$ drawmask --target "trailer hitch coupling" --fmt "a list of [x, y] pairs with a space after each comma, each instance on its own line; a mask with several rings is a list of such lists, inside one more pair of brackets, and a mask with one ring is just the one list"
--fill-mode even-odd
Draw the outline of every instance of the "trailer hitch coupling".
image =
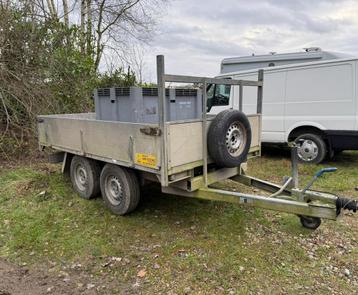
[[[336, 201], [337, 215], [338, 216], [341, 212], [342, 209], [352, 211], [356, 213], [358, 209], [358, 200], [354, 200], [342, 197], [338, 197]], [[334, 167], [330, 167], [332, 168], [324, 168], [320, 170], [316, 173], [312, 179], [304, 189], [301, 194], [303, 194], [310, 188], [315, 181], [325, 173], [335, 172], [338, 169]]]
[[340, 197], [338, 197], [336, 201], [337, 215], [340, 214], [341, 210], [341, 209], [346, 210], [352, 211], [356, 213], [358, 210], [358, 200], [354, 200], [346, 198]]

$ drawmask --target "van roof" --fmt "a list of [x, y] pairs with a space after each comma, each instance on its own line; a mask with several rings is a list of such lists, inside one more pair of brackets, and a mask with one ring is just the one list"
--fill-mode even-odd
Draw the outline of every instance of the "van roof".
[[320, 59], [325, 60], [345, 58], [351, 57], [349, 55], [342, 53], [326, 51], [322, 51], [318, 46], [313, 48], [306, 48], [304, 52], [282, 53], [276, 54], [278, 53], [273, 52], [269, 54], [260, 55], [256, 55], [236, 57], [224, 58], [222, 61], [222, 65], [242, 64], [249, 63], [267, 62], [276, 61], [286, 61], [303, 60]]
[[257, 73], [257, 71], [262, 69], [266, 72], [279, 70], [293, 68], [299, 68], [306, 67], [311, 65], [330, 64], [345, 62], [350, 61], [354, 61], [358, 60], [358, 57], [352, 57], [348, 58], [344, 58], [328, 60], [310, 62], [291, 64], [284, 65], [271, 67], [257, 68], [248, 70], [240, 71], [236, 71], [218, 75], [215, 77], [230, 77], [234, 75], [241, 74], [246, 74]]

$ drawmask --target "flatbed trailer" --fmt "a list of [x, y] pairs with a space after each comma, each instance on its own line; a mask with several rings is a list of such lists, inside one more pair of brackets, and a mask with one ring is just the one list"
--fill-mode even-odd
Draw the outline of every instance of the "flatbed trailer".
[[[69, 174], [75, 190], [83, 197], [89, 199], [101, 193], [107, 205], [115, 214], [124, 215], [134, 210], [140, 199], [140, 186], [147, 182], [157, 182], [164, 193], [196, 198], [229, 202], [295, 214], [299, 216], [303, 226], [314, 229], [320, 225], [322, 218], [336, 220], [342, 209], [357, 211], [358, 202], [332, 194], [310, 190], [313, 181], [325, 172], [332, 172], [332, 168], [323, 169], [316, 174], [312, 182], [304, 189], [298, 189], [297, 160], [292, 152], [292, 176], [288, 178], [282, 186], [248, 176], [246, 159], [261, 155], [261, 124], [263, 73], [259, 71], [258, 80], [254, 81], [171, 75], [164, 73], [164, 56], [157, 56], [158, 90], [158, 123], [109, 121], [97, 120], [94, 113], [50, 115], [38, 116], [38, 132], [40, 149], [47, 147], [58, 151], [51, 159], [63, 162], [62, 171]], [[218, 117], [207, 114], [207, 95], [206, 90], [209, 84], [238, 85], [240, 90], [240, 110], [242, 106], [244, 87], [257, 87], [257, 112], [246, 116], [250, 126], [250, 140], [244, 160], [236, 166], [226, 167], [217, 165], [208, 151], [208, 140], [210, 143], [210, 126], [218, 122]], [[187, 120], [167, 121], [166, 85], [167, 82], [182, 83], [191, 83], [202, 87], [202, 114], [200, 118]], [[212, 188], [212, 185], [227, 179], [271, 192], [269, 196], [248, 194]], [[226, 142], [230, 153], [236, 153], [243, 141], [246, 130], [236, 123], [227, 132], [230, 137]]]

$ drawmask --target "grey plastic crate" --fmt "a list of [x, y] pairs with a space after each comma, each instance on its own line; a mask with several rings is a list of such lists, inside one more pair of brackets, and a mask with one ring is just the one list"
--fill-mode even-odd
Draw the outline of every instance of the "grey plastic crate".
[[[94, 90], [95, 103], [96, 119], [100, 120], [129, 122], [148, 123], [156, 123], [159, 121], [158, 110], [158, 88], [124, 87], [115, 87], [113, 88], [102, 88]], [[167, 121], [175, 121], [200, 118], [202, 106], [202, 93], [200, 89], [176, 88], [166, 89], [167, 115]]]

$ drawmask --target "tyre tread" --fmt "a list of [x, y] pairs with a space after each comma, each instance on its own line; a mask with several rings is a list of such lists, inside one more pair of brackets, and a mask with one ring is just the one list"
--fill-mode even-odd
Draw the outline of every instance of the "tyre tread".
[[[107, 206], [114, 214], [119, 215], [125, 215], [135, 210], [138, 205], [140, 198], [140, 187], [139, 182], [137, 177], [133, 171], [126, 168], [111, 164], [106, 164], [102, 170], [100, 181], [100, 185], [103, 198]], [[113, 173], [118, 174], [124, 186], [125, 195], [124, 204], [118, 206], [114, 206], [110, 203], [105, 194], [104, 179], [109, 169]]]
[[[248, 119], [244, 113], [236, 110], [229, 109], [223, 111], [218, 114], [212, 122], [209, 129], [208, 136], [208, 142], [207, 140], [209, 154], [216, 164], [223, 167], [239, 167], [242, 162], [246, 161], [248, 152], [250, 148], [251, 144], [251, 127]], [[233, 157], [228, 153], [226, 145], [223, 136], [226, 132], [227, 126], [235, 117], [246, 127], [247, 135], [246, 141], [246, 145], [241, 155], [237, 157]]]
[[[98, 161], [91, 159], [79, 156], [75, 156], [71, 159], [70, 172], [70, 176], [72, 184], [74, 188], [82, 198], [87, 199], [91, 199], [97, 197], [100, 193], [100, 177], [101, 169]], [[74, 165], [78, 162], [80, 162], [87, 169], [90, 174], [90, 178], [89, 179], [92, 183], [90, 189], [89, 187], [89, 191], [82, 192], [77, 189], [75, 182], [73, 172], [74, 174]]]

